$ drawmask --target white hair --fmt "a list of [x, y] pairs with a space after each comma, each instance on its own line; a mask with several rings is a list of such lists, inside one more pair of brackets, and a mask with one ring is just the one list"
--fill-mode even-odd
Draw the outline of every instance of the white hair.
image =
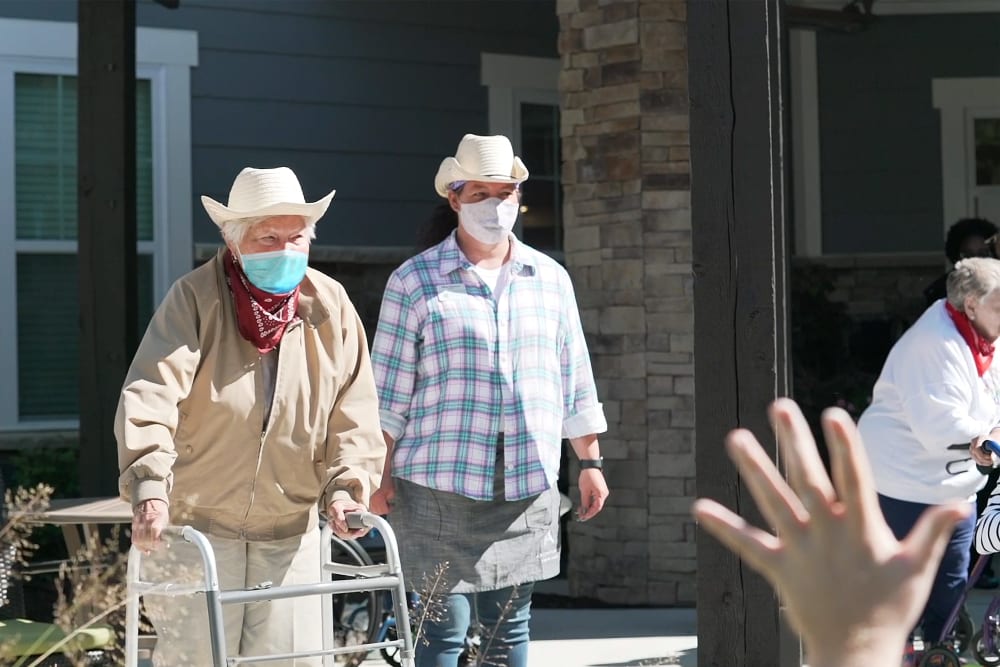
[[[256, 217], [239, 218], [223, 221], [220, 226], [221, 235], [226, 242], [237, 246], [242, 243], [248, 230], [254, 226], [275, 216], [260, 216]], [[310, 241], [316, 238], [315, 228], [316, 224], [314, 221], [305, 225], [304, 232]]]
[[947, 281], [947, 300], [957, 310], [965, 313], [965, 302], [970, 296], [980, 302], [993, 291], [1000, 288], [1000, 260], [992, 258], [973, 257], [960, 260], [948, 276]]

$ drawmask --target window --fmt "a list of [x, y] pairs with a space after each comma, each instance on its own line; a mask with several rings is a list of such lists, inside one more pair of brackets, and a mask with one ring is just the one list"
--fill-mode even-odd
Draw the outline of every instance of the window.
[[521, 213], [522, 237], [525, 242], [538, 249], [551, 251], [562, 250], [562, 211], [561, 156], [559, 127], [560, 113], [558, 105], [521, 102], [519, 106], [520, 124], [520, 154], [530, 172], [530, 179], [523, 184]]
[[974, 118], [973, 140], [976, 165], [976, 185], [980, 186], [989, 185], [1000, 185], [1000, 118], [992, 117], [985, 118]]
[[[14, 73], [15, 226], [18, 364], [18, 419], [72, 419], [78, 412], [79, 383], [77, 328], [66, 325], [78, 310], [77, 275], [77, 80], [75, 76], [26, 73]], [[137, 111], [137, 203], [139, 331], [148, 323], [153, 300], [152, 267], [154, 245], [152, 218], [152, 146], [150, 108], [150, 81], [146, 78], [136, 83]]]
[[[6, 379], [0, 386], [0, 429], [73, 428], [78, 411], [77, 138], [76, 24], [0, 19], [0, 269], [6, 274], [0, 284], [0, 309], [15, 316], [0, 323], [0, 370]], [[137, 36], [136, 126], [138, 273], [140, 332], [171, 281], [191, 268], [190, 157], [190, 67], [196, 63], [197, 39], [192, 32], [139, 29]]]
[[993, 77], [971, 78], [945, 78], [932, 80], [932, 101], [934, 108], [939, 110], [940, 118], [943, 197], [945, 226], [963, 217], [983, 217], [995, 221], [1000, 219], [1000, 78]]
[[482, 83], [489, 87], [489, 113], [490, 133], [507, 135], [531, 174], [523, 186], [521, 214], [516, 231], [527, 244], [561, 258], [563, 243], [560, 126], [558, 87], [559, 60], [494, 54], [482, 54]]

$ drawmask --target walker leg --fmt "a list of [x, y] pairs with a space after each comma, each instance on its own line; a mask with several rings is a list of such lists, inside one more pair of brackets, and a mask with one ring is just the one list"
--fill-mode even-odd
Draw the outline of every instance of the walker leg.
[[400, 651], [400, 660], [402, 667], [415, 667], [415, 652], [411, 629], [405, 586], [401, 578], [393, 594], [396, 623], [397, 637], [404, 641]]
[[131, 548], [129, 555], [127, 570], [126, 609], [125, 663], [125, 667], [137, 667], [138, 659], [139, 594], [134, 593], [134, 585], [138, 580], [141, 558], [137, 549]]
[[209, 590], [205, 592], [207, 600], [210, 637], [212, 646], [213, 662], [215, 667], [227, 667], [225, 638], [222, 608], [218, 590]]

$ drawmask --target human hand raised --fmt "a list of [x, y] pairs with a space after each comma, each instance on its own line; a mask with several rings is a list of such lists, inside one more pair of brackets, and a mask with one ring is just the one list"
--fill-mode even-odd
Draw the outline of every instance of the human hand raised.
[[936, 506], [926, 511], [903, 542], [896, 540], [881, 513], [869, 463], [855, 424], [847, 413], [834, 407], [823, 413], [822, 426], [831, 457], [832, 479], [826, 474], [809, 427], [796, 404], [787, 398], [774, 401], [768, 413], [787, 469], [787, 482], [750, 432], [740, 429], [730, 432], [725, 445], [764, 518], [777, 535], [758, 529], [714, 500], [697, 499], [692, 512], [702, 527], [763, 575], [780, 593], [787, 606], [791, 624], [802, 635], [812, 667], [854, 667], [899, 664], [907, 636], [924, 608], [936, 570], [955, 524], [967, 516], [970, 508], [960, 503]]

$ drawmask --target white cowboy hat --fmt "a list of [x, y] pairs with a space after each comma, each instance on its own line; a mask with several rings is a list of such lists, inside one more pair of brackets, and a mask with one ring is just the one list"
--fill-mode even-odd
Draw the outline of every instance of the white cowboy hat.
[[485, 136], [466, 134], [459, 144], [454, 157], [448, 157], [443, 160], [435, 178], [435, 189], [440, 196], [448, 197], [448, 185], [457, 181], [470, 181], [508, 183], [519, 183], [528, 179], [529, 173], [519, 157], [515, 156], [509, 139], [503, 135]]
[[228, 221], [244, 218], [256, 218], [283, 215], [299, 215], [304, 217], [306, 224], [313, 224], [324, 214], [335, 194], [335, 190], [316, 202], [306, 203], [299, 181], [293, 171], [286, 167], [263, 169], [247, 167], [238, 174], [231, 188], [227, 205], [222, 204], [207, 196], [201, 196], [201, 200], [210, 218], [219, 226]]

